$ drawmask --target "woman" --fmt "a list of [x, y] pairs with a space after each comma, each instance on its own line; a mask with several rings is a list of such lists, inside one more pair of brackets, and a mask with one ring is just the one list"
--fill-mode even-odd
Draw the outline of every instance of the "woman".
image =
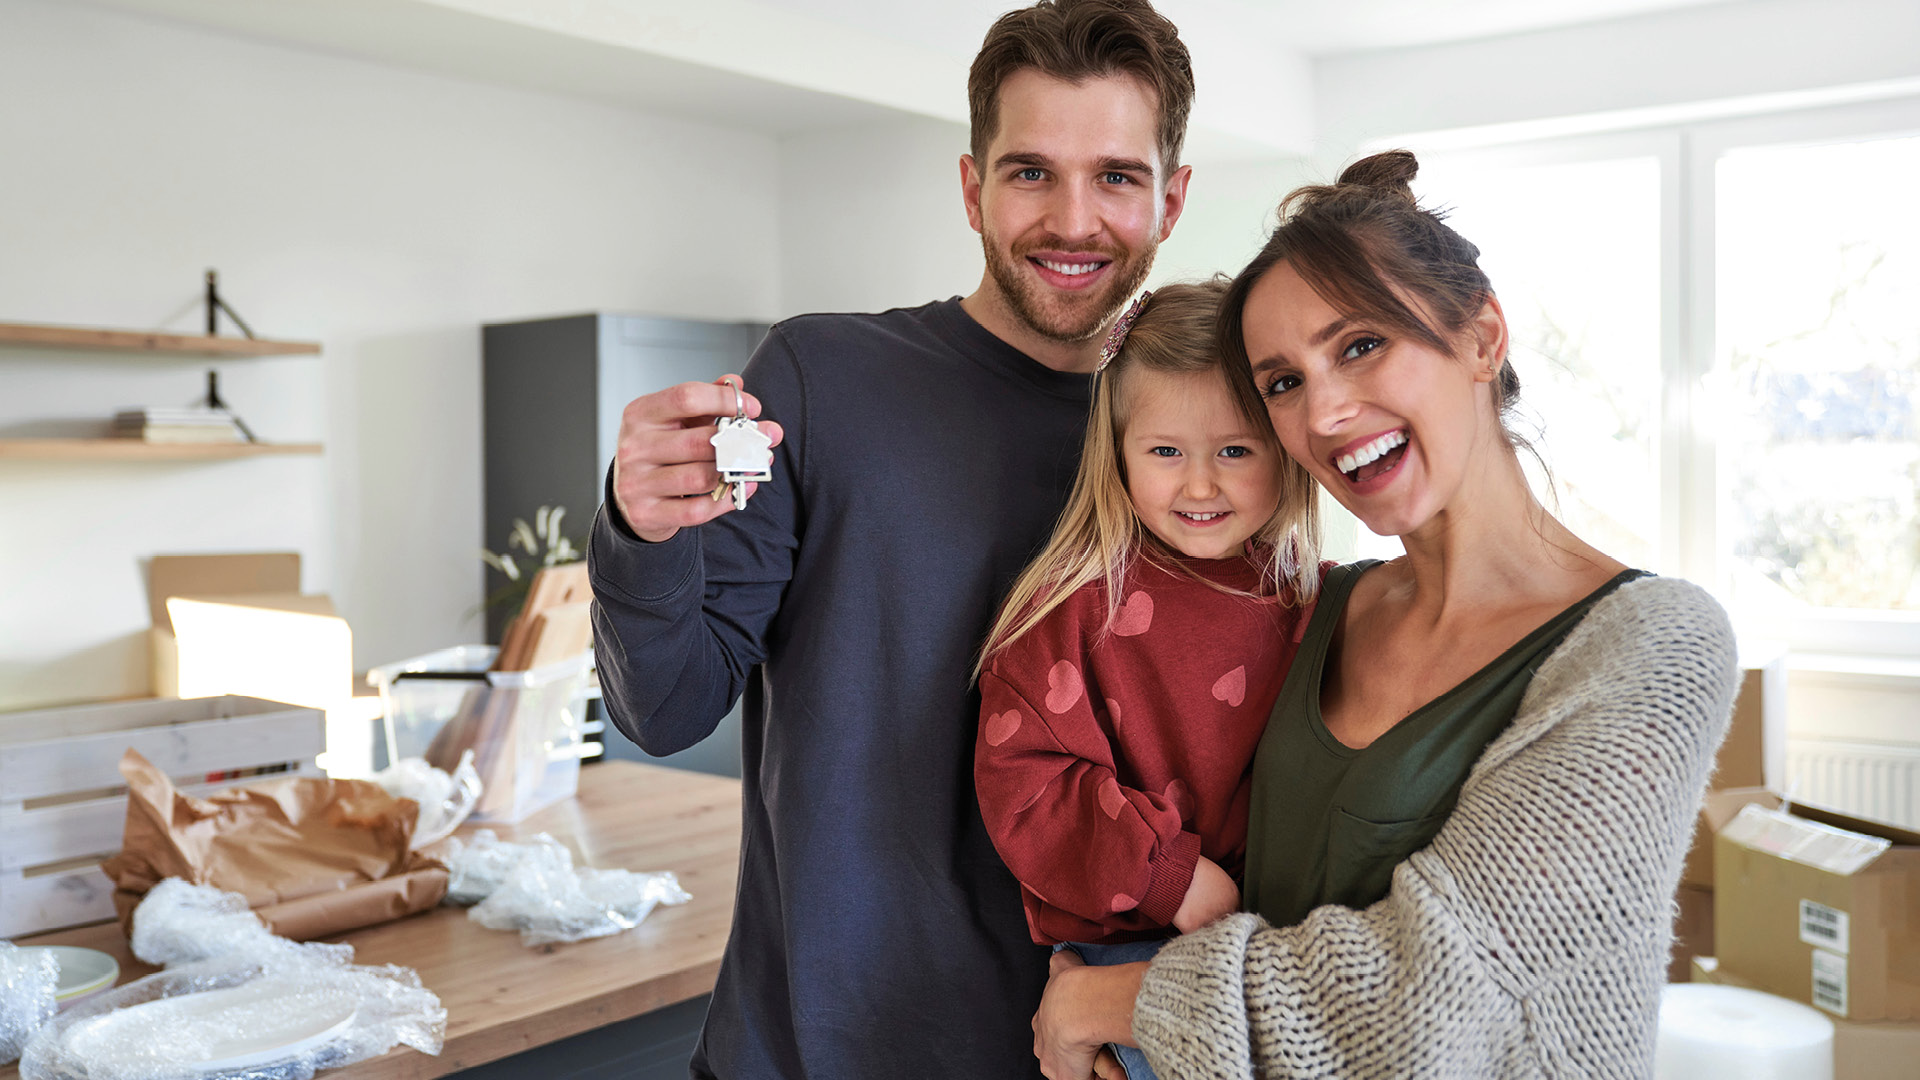
[[1471, 245], [1412, 199], [1413, 155], [1399, 150], [1357, 162], [1336, 185], [1298, 189], [1282, 205], [1282, 225], [1231, 288], [1221, 317], [1222, 348], [1248, 365], [1282, 445], [1372, 531], [1402, 538], [1405, 557], [1338, 568], [1329, 577], [1257, 756], [1244, 912], [1171, 942], [1151, 964], [1080, 968], [1061, 958], [1034, 1024], [1043, 1073], [1058, 1080], [1089, 1076], [1102, 1043], [1138, 1041], [1161, 1077], [1648, 1076], [1671, 931], [1670, 905], [1696, 809], [1732, 707], [1735, 645], [1723, 611], [1697, 586], [1631, 571], [1570, 533], [1533, 498], [1503, 418], [1520, 387], [1507, 358], [1507, 324]]

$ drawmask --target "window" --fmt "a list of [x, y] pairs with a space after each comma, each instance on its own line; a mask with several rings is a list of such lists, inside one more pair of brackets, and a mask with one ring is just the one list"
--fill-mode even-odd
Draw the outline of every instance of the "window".
[[[1920, 100], [1909, 99], [1648, 131], [1423, 155], [1418, 192], [1479, 247], [1513, 331], [1513, 359], [1523, 381], [1521, 429], [1538, 447], [1552, 477], [1534, 477], [1544, 499], [1574, 530], [1624, 561], [1703, 582], [1725, 599], [1743, 630], [1815, 651], [1920, 653], [1920, 302], [1920, 201], [1910, 195], [1920, 170]], [[1385, 554], [1398, 545], [1363, 539], [1363, 554]]]
[[1539, 474], [1534, 478], [1558, 516], [1584, 538], [1632, 565], [1649, 565], [1657, 559], [1659, 540], [1659, 436], [1661, 373], [1660, 159], [1652, 155], [1489, 169], [1428, 167], [1422, 180], [1429, 199], [1449, 208], [1453, 226], [1482, 249], [1481, 267], [1494, 283], [1509, 322], [1510, 358], [1522, 383], [1514, 425], [1549, 465], [1551, 488]]
[[1920, 175], [1920, 136], [1822, 144], [1736, 148], [1718, 159], [1713, 180], [1716, 206], [1715, 369], [1724, 409], [1720, 424], [1720, 541], [1736, 598], [1751, 606], [1920, 610], [1920, 427], [1920, 206], [1911, 195]]

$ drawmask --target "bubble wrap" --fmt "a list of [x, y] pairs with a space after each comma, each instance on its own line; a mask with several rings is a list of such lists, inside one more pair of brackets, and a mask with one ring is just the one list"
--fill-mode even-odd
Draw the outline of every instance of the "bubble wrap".
[[492, 830], [480, 829], [467, 842], [456, 838], [448, 841], [442, 860], [449, 868], [449, 883], [444, 902], [455, 905], [469, 906], [484, 900], [504, 882], [513, 866], [522, 859], [532, 859], [549, 866], [571, 867], [571, 857], [567, 849], [545, 832], [524, 843], [501, 842]]
[[[348, 948], [326, 952], [271, 949], [264, 957], [235, 952], [175, 967], [82, 1002], [39, 1030], [29, 1042], [19, 1065], [23, 1080], [265, 1080], [310, 1080], [316, 1071], [380, 1055], [401, 1043], [437, 1055], [444, 1040], [446, 1014], [436, 995], [421, 987], [414, 971], [393, 966], [353, 966]], [[279, 1058], [271, 1052], [243, 1066], [209, 1069], [205, 1062], [233, 1048], [223, 1043], [297, 1016], [336, 1013], [345, 1019]], [[237, 989], [241, 992], [223, 996], [219, 1009], [135, 1012], [136, 1007], [205, 992]]]
[[468, 750], [463, 753], [452, 775], [418, 758], [403, 758], [371, 778], [392, 796], [414, 800], [420, 809], [411, 846], [415, 851], [446, 838], [473, 812], [482, 790], [482, 783], [475, 767], [473, 751]]
[[450, 902], [478, 902], [469, 912], [470, 919], [491, 929], [518, 930], [527, 946], [576, 941], [615, 934], [638, 925], [659, 904], [681, 904], [691, 899], [671, 873], [638, 873], [621, 869], [574, 868], [569, 850], [544, 833], [525, 844], [502, 843], [491, 831], [481, 830], [468, 845], [455, 841], [447, 858], [451, 877], [448, 895]]
[[17, 1059], [29, 1037], [55, 1014], [58, 964], [51, 952], [22, 950], [5, 941], [0, 941], [0, 1065]]
[[252, 912], [243, 896], [169, 877], [150, 890], [135, 909], [130, 944], [133, 954], [146, 963], [169, 967], [234, 953], [257, 956], [283, 952], [309, 953], [319, 957], [336, 957], [343, 963], [351, 961], [352, 946], [293, 942], [272, 934]]

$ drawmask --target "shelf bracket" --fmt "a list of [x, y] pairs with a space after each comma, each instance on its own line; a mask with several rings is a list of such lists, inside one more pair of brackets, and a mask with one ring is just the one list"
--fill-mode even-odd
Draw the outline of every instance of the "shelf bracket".
[[238, 313], [220, 297], [218, 289], [218, 272], [212, 268], [205, 272], [206, 284], [206, 333], [209, 338], [218, 336], [217, 315], [223, 310], [247, 339], [254, 339], [256, 335]]
[[224, 402], [219, 393], [218, 384], [218, 373], [216, 369], [209, 369], [207, 373], [207, 390], [205, 404], [209, 409], [223, 413], [232, 420], [235, 426], [249, 443], [258, 443], [259, 440], [242, 418]]

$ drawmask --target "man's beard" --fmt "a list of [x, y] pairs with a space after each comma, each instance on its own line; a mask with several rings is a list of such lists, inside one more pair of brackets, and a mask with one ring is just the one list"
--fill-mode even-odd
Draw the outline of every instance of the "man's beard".
[[[1079, 296], [1058, 292], [1039, 282], [1027, 264], [1027, 256], [1017, 251], [1007, 255], [989, 232], [983, 229], [981, 235], [987, 270], [1017, 319], [1040, 336], [1065, 344], [1081, 344], [1097, 336], [1132, 295], [1137, 292], [1150, 271], [1158, 245], [1151, 237], [1143, 251], [1129, 254], [1125, 249], [1096, 249], [1083, 252], [1109, 259], [1114, 272], [1107, 284], [1096, 291]], [[1032, 245], [1037, 250], [1053, 250], [1065, 247]]]

